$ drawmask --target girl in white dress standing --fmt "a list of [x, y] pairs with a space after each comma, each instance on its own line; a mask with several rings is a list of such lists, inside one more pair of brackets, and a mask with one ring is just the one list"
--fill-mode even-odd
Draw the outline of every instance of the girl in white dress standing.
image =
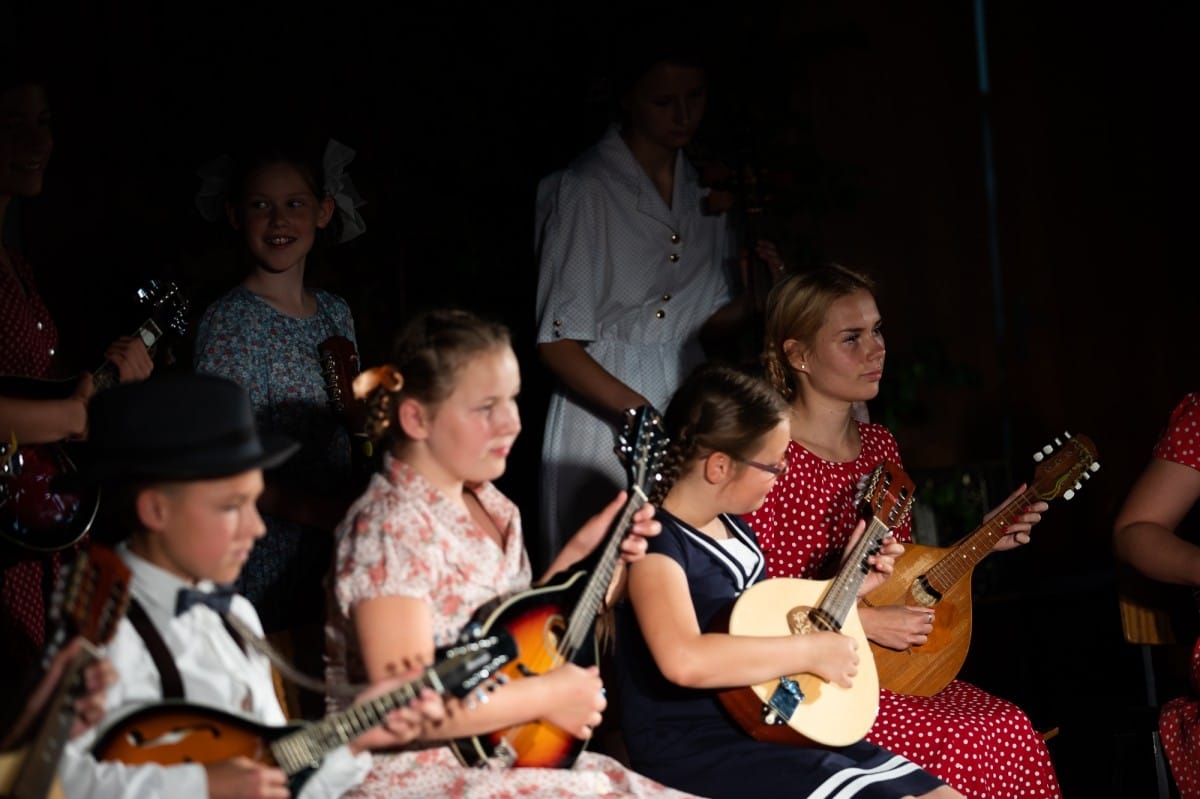
[[[556, 379], [548, 410], [543, 438], [539, 534], [531, 538], [531, 557], [545, 564], [554, 558], [568, 534], [602, 506], [623, 483], [623, 470], [613, 451], [621, 411], [647, 404], [662, 409], [685, 374], [706, 359], [701, 336], [749, 317], [749, 295], [736, 297], [736, 253], [725, 214], [706, 214], [700, 177], [683, 152], [704, 117], [707, 98], [706, 74], [693, 39], [634, 43], [619, 81], [622, 119], [566, 167], [543, 178], [538, 186], [535, 243], [539, 266], [536, 339], [539, 355]], [[773, 244], [761, 242], [758, 253], [775, 271], [784, 267]]]

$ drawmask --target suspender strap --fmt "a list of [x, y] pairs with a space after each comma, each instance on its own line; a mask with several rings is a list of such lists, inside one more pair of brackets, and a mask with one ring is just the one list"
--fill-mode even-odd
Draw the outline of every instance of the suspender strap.
[[135, 597], [131, 598], [126, 611], [126, 615], [144, 642], [158, 670], [164, 699], [185, 699], [181, 675], [174, 660], [161, 635]]

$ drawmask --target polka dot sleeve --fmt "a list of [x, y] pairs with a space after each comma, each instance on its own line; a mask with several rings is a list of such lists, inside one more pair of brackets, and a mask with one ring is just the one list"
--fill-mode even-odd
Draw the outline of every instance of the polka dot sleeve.
[[1153, 451], [1154, 457], [1188, 466], [1200, 470], [1200, 391], [1188, 394], [1181, 400], [1172, 413], [1166, 430], [1159, 440]]

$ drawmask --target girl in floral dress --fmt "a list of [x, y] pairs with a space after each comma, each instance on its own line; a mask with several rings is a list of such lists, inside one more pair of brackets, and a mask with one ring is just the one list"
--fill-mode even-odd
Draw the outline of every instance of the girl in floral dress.
[[[1191, 587], [1194, 591], [1200, 584], [1200, 546], [1185, 521], [1200, 498], [1200, 391], [1184, 395], [1173, 411], [1167, 427], [1153, 449], [1153, 457], [1133, 486], [1114, 521], [1114, 546], [1116, 555], [1146, 576], [1165, 584]], [[1198, 638], [1191, 659], [1191, 693], [1171, 699], [1162, 706], [1159, 716], [1159, 731], [1174, 780], [1183, 799], [1200, 798], [1200, 642]]]
[[[855, 500], [858, 480], [885, 460], [903, 466], [896, 440], [883, 425], [856, 421], [851, 404], [876, 397], [886, 352], [871, 279], [835, 264], [784, 278], [768, 296], [764, 363], [769, 380], [791, 405], [791, 439], [787, 453], [789, 471], [774, 485], [760, 509], [745, 515], [766, 554], [768, 575], [826, 580], [834, 575], [859, 516]], [[956, 680], [931, 697], [904, 695], [881, 689], [879, 713], [866, 738], [890, 751], [904, 755], [974, 799], [1061, 797], [1061, 791], [1045, 742], [1019, 707], [961, 680]], [[926, 643], [937, 612], [921, 606], [859, 607], [859, 614], [868, 639], [899, 651]], [[1038, 501], [1011, 523], [993, 551], [1013, 548], [1029, 541], [1029, 532], [1048, 505]], [[907, 518], [895, 531], [900, 541], [911, 541], [911, 524]], [[1022, 485], [1004, 504], [1015, 499], [1026, 488]]]
[[[650, 541], [647, 556], [629, 568], [627, 603], [617, 604], [617, 623], [622, 727], [634, 766], [672, 785], [716, 797], [781, 796], [887, 798], [917, 796], [961, 799], [962, 795], [909, 761], [864, 740], [833, 748], [756, 740], [744, 732], [723, 710], [714, 690], [761, 683], [783, 674], [810, 673], [843, 688], [851, 688], [862, 653], [853, 637], [820, 629], [804, 635], [748, 636], [713, 630], [714, 620], [735, 599], [764, 577], [764, 559], [752, 532], [738, 515], [758, 507], [775, 481], [789, 470], [785, 454], [789, 441], [788, 406], [767, 383], [727, 366], [706, 366], [691, 374], [675, 394], [664, 418], [669, 447], [661, 481], [650, 499], [660, 504], [661, 534]], [[868, 585], [877, 585], [902, 547], [888, 538], [874, 558]]]
[[[269, 135], [247, 143], [240, 153], [213, 160], [200, 173], [206, 178], [196, 203], [206, 217], [224, 216], [241, 240], [248, 265], [245, 279], [206, 308], [196, 330], [194, 369], [224, 377], [241, 384], [250, 394], [260, 428], [301, 441], [301, 450], [283, 467], [270, 474], [260, 505], [268, 532], [254, 549], [238, 580], [238, 590], [255, 605], [267, 634], [309, 675], [319, 676], [323, 670], [324, 579], [332, 559], [332, 531], [355, 496], [349, 431], [332, 407], [318, 345], [332, 337], [341, 337], [356, 346], [354, 320], [348, 303], [338, 295], [308, 286], [306, 278], [314, 248], [320, 243], [343, 241], [363, 230], [354, 208], [356, 195], [342, 171], [354, 152], [337, 142]], [[324, 709], [321, 695], [307, 690], [292, 699], [293, 711], [318, 719]]]
[[[520, 388], [518, 364], [505, 328], [461, 311], [431, 311], [412, 320], [398, 340], [394, 364], [373, 370], [363, 378], [383, 377], [370, 402], [392, 443], [381, 468], [338, 527], [328, 643], [330, 689], [346, 683], [377, 682], [433, 659], [434, 649], [457, 641], [479, 607], [500, 595], [529, 590], [531, 575], [517, 507], [494, 486], [521, 427], [516, 398]], [[570, 768], [508, 767], [468, 768], [449, 742], [542, 719], [585, 741], [600, 722], [607, 702], [597, 667], [584, 668], [569, 663], [505, 683], [475, 702], [447, 701], [447, 719], [423, 733], [424, 744], [377, 755], [372, 772], [353, 796], [395, 799], [406, 797], [686, 797], [637, 774], [608, 757], [583, 750]], [[585, 557], [600, 543], [624, 500], [623, 492], [571, 538], [547, 573], [549, 577]], [[633, 561], [645, 554], [646, 538], [659, 532], [650, 504], [637, 511], [630, 534], [620, 543], [623, 559]]]

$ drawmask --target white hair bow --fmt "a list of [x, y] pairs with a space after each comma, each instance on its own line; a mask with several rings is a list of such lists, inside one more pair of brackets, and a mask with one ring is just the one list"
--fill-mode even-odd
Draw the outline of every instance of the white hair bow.
[[[366, 203], [345, 170], [356, 155], [355, 150], [336, 140], [330, 139], [326, 147], [322, 160], [324, 191], [335, 200], [336, 209], [342, 219], [342, 230], [339, 243], [351, 240], [365, 232], [365, 222], [357, 209]], [[201, 185], [194, 199], [195, 205], [203, 218], [211, 223], [224, 217], [225, 205], [233, 175], [234, 164], [230, 155], [221, 155], [204, 164], [196, 173], [201, 179]]]

